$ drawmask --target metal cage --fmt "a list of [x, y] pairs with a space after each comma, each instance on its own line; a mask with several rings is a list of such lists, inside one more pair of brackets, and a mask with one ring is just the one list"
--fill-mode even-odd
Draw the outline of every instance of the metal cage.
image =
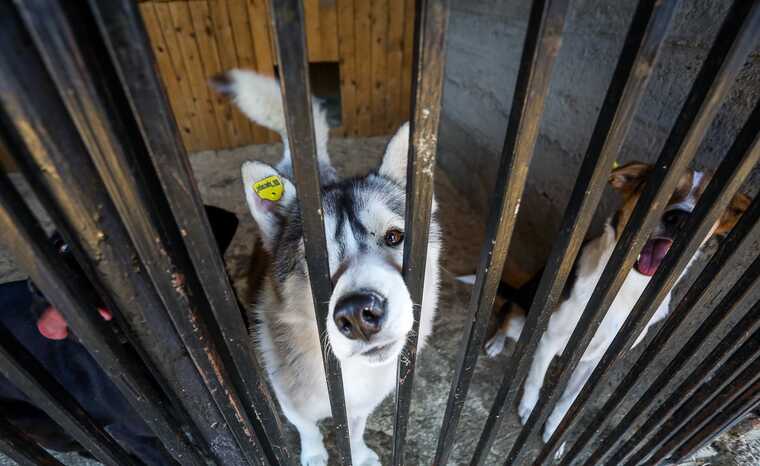
[[[2, 237], [23, 269], [62, 313], [88, 350], [180, 465], [294, 465], [298, 460], [282, 435], [282, 422], [261, 369], [248, 347], [248, 336], [159, 79], [137, 6], [132, 0], [73, 2], [17, 0], [0, 3], [0, 139], [103, 299], [112, 310], [135, 352], [115, 342], [112, 329], [91, 313], [84, 282], [72, 278], [25, 201], [4, 172], [0, 174], [0, 225]], [[760, 236], [760, 201], [755, 200], [595, 417], [567, 447], [560, 464], [656, 464], [683, 459], [760, 403], [760, 304], [757, 300], [760, 260], [754, 243]], [[629, 349], [760, 157], [760, 107], [755, 107], [662, 264], [555, 433], [538, 453], [529, 455], [526, 446], [535, 438], [644, 244], [760, 34], [760, 1], [735, 0], [665, 143], [648, 183], [559, 362], [559, 376], [548, 381], [526, 425], [518, 434], [504, 464], [548, 464], [584, 412], [593, 388], [604, 380], [613, 363]], [[559, 298], [666, 37], [678, 0], [639, 0], [525, 328], [504, 369], [504, 376], [470, 465], [484, 464], [506, 408], [511, 409], [552, 310]], [[469, 305], [470, 323], [464, 333], [433, 464], [445, 465], [457, 440], [457, 429], [499, 283], [536, 142], [552, 68], [559, 51], [569, 0], [533, 0], [479, 266]], [[403, 274], [415, 304], [422, 298], [444, 68], [448, 9], [446, 0], [417, 0]], [[280, 70], [282, 92], [303, 224], [309, 274], [321, 334], [331, 291], [311, 111], [303, 7], [299, 0], [276, 0], [270, 8]], [[6, 329], [0, 327], [0, 371], [98, 459], [108, 465], [140, 464], [80, 407]], [[415, 365], [416, 327], [404, 356], [399, 362], [392, 463], [403, 465]], [[322, 348], [337, 441], [335, 464], [352, 464], [340, 364]], [[731, 289], [706, 313], [664, 371], [645, 381], [642, 376], [660, 349], [680, 327], [685, 317], [718, 299], [718, 282]], [[0, 449], [22, 464], [53, 465], [59, 462], [0, 415]], [[613, 426], [611, 414], [635, 384], [647, 384], [645, 395]], [[699, 364], [688, 363], [707, 338], [719, 330], [729, 332]], [[661, 396], [676, 371], [689, 374], [670, 396]], [[746, 270], [734, 270], [731, 259], [742, 256], [756, 258]]]

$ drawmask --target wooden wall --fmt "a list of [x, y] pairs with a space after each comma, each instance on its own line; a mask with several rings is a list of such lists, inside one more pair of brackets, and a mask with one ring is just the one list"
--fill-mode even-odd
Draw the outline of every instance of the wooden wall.
[[[158, 67], [188, 151], [227, 148], [279, 140], [275, 134], [249, 122], [241, 113], [208, 87], [210, 76], [232, 68], [249, 68], [268, 75], [274, 75], [276, 60], [267, 8], [268, 0], [154, 0], [140, 3], [141, 12], [152, 43]], [[304, 0], [309, 58], [310, 62], [335, 62], [339, 66], [342, 124], [332, 132], [340, 136], [367, 136], [389, 134], [402, 122], [407, 120], [410, 106], [414, 0]]]

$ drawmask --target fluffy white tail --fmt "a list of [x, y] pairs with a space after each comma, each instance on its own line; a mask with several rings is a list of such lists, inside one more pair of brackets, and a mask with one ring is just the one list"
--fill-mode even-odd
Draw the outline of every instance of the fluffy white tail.
[[[256, 123], [278, 133], [281, 137], [285, 147], [283, 158], [276, 168], [282, 174], [290, 177], [292, 173], [290, 147], [284, 115], [281, 94], [278, 82], [272, 78], [258, 74], [252, 71], [235, 69], [214, 77], [212, 83], [215, 89], [221, 93], [231, 98], [244, 114]], [[327, 150], [327, 144], [329, 133], [326, 112], [316, 100], [312, 98], [312, 107], [317, 153], [323, 182], [330, 181], [335, 178], [335, 173], [332, 167]]]

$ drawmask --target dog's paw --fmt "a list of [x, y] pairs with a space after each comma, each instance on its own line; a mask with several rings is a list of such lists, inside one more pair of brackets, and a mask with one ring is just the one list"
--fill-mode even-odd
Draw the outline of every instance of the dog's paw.
[[301, 466], [327, 466], [329, 458], [327, 451], [323, 448], [320, 450], [314, 450], [301, 453]]
[[538, 399], [538, 390], [533, 391], [526, 388], [525, 392], [520, 402], [518, 409], [518, 414], [520, 418], [523, 425], [527, 424], [527, 422]]
[[493, 358], [497, 356], [503, 351], [505, 344], [505, 337], [502, 335], [497, 333], [490, 339], [486, 342], [485, 347], [485, 351], [488, 357]]
[[376, 452], [371, 449], [365, 444], [363, 442], [359, 445], [352, 446], [352, 463], [357, 466], [381, 466], [380, 459]]
[[565, 448], [567, 442], [563, 442], [557, 450], [554, 455], [554, 460], [557, 462], [561, 459], [564, 454]]

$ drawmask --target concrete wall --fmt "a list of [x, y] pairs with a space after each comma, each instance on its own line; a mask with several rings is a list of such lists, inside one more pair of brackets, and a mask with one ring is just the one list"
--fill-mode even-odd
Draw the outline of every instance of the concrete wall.
[[[548, 252], [577, 173], [636, 4], [634, 0], [572, 0], [561, 47], [555, 66], [535, 154], [513, 244], [512, 254], [527, 270], [539, 267]], [[486, 212], [505, 131], [529, 10], [529, 0], [451, 0], [451, 10], [439, 160], [458, 187], [468, 195], [474, 209], [482, 213]], [[726, 12], [731, 2], [724, 0], [681, 0], [667, 40], [639, 108], [619, 161], [656, 159]], [[760, 46], [746, 64], [698, 154], [696, 167], [715, 168], [760, 95]], [[601, 219], [615, 204], [615, 196], [607, 194], [593, 229], [598, 229]]]

